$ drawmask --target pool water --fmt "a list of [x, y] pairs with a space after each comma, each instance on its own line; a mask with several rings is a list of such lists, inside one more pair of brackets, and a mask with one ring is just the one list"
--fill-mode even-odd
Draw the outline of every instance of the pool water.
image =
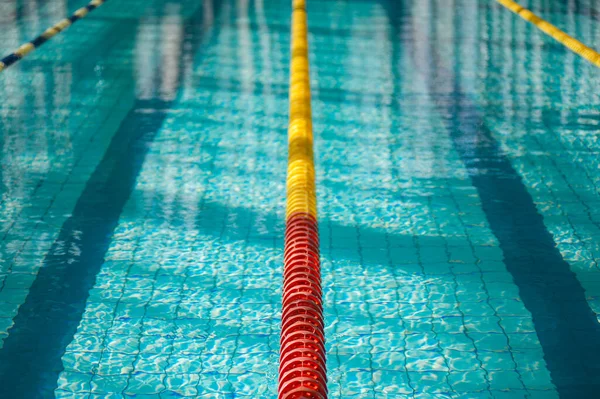
[[[0, 238], [0, 398], [276, 398], [282, 285], [291, 1], [283, 0], [129, 0], [107, 3], [0, 75]], [[332, 398], [593, 398], [600, 387], [600, 168], [599, 70], [491, 0], [308, 0], [308, 15], [329, 393]], [[72, 0], [0, 0], [1, 52], [6, 55], [85, 3]], [[600, 49], [600, 9], [591, 1], [529, 0], [521, 3], [592, 47]]]

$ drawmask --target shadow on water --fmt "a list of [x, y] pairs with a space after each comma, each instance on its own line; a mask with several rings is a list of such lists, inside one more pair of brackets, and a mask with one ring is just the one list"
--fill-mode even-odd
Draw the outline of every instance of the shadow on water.
[[[562, 398], [581, 398], [594, 397], [600, 388], [600, 381], [597, 376], [600, 366], [600, 323], [586, 300], [582, 286], [559, 251], [520, 175], [513, 167], [479, 111], [478, 106], [465, 90], [461, 76], [458, 46], [459, 31], [455, 32], [453, 47], [455, 57], [441, 58], [442, 47], [449, 43], [436, 28], [436, 11], [432, 11], [429, 18], [419, 18], [418, 24], [429, 24], [430, 37], [412, 37], [400, 39], [401, 45], [410, 46], [414, 64], [425, 76], [430, 94], [446, 124], [454, 148], [461, 158], [478, 193], [490, 228], [498, 240], [504, 257], [504, 262], [519, 289], [520, 298], [531, 314], [552, 380]], [[387, 4], [398, 38], [412, 31], [405, 26], [398, 26], [401, 20], [398, 15], [400, 6]], [[453, 29], [459, 30], [461, 25], [454, 9]], [[424, 46], [427, 51], [415, 51], [416, 46]], [[403, 14], [402, 22], [411, 20]], [[418, 56], [425, 53], [427, 57]]]
[[[0, 353], [0, 385], [7, 398], [51, 398], [57, 386], [58, 375], [63, 369], [61, 358], [74, 335], [84, 312], [89, 291], [93, 286], [123, 208], [131, 193], [145, 157], [173, 102], [156, 99], [136, 101], [113, 137], [102, 159], [88, 181], [71, 215], [62, 226], [58, 237], [45, 257], [24, 304], [20, 307]], [[204, 8], [200, 5], [195, 13], [184, 24], [184, 40], [180, 43], [182, 50], [193, 55], [198, 50], [207, 30], [202, 24]], [[219, 13], [220, 1], [214, 3], [215, 14]]]
[[[251, 223], [255, 227], [260, 225], [253, 234], [252, 245], [261, 245], [272, 248], [274, 242], [281, 241], [281, 245], [277, 244], [278, 248], [282, 248], [285, 223], [283, 215], [265, 211], [252, 207], [242, 207], [203, 198], [198, 204], [198, 211], [194, 221], [194, 227], [203, 236], [217, 237], [224, 242], [249, 242], [248, 229], [235, 227], [236, 225], [245, 226]], [[344, 245], [336, 246], [335, 251], [336, 260], [348, 261], [365, 266], [374, 265], [381, 267], [390, 264], [385, 251], [367, 251], [359, 254], [356, 240], [360, 239], [362, 243], [371, 248], [383, 248], [382, 243], [389, 242], [392, 248], [410, 248], [414, 247], [413, 233], [391, 232], [386, 228], [373, 227], [363, 224], [357, 225], [343, 224], [329, 218], [321, 216], [319, 220], [321, 237], [321, 246], [325, 245], [325, 241], [330, 236], [337, 240], [344, 240]], [[168, 214], [167, 209], [161, 208], [162, 204], [168, 204], [169, 209], [180, 209], [184, 205], [171, 203], [160, 193], [154, 192], [147, 197], [153, 197], [154, 214], [159, 215]], [[421, 247], [440, 247], [440, 242], [437, 236], [420, 236]], [[448, 237], [447, 241], [451, 247], [453, 243], [452, 237]], [[223, 228], [224, 219], [231, 228]], [[455, 243], [460, 244], [463, 240], [457, 239]], [[170, 223], [183, 223], [182, 220]]]

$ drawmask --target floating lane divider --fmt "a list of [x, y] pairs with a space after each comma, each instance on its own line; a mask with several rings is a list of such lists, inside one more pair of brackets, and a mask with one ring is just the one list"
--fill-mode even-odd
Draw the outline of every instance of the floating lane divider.
[[288, 132], [289, 147], [287, 181], [287, 198], [284, 267], [284, 277], [278, 399], [327, 399], [324, 325], [322, 311], [322, 297], [320, 267], [319, 240], [317, 221], [316, 189], [313, 150], [307, 28], [306, 0], [293, 0], [292, 29], [292, 47], [290, 85], [290, 118]]
[[511, 0], [495, 0], [499, 3], [525, 20], [532, 23], [534, 25], [539, 29], [574, 52], [598, 67], [600, 67], [600, 55], [598, 52], [582, 43], [550, 23], [539, 17], [529, 10], [523, 7], [517, 3]]
[[77, 10], [69, 17], [62, 20], [53, 26], [49, 28], [33, 40], [21, 46], [14, 52], [0, 60], [0, 72], [23, 58], [28, 54], [62, 31], [66, 29], [78, 20], [84, 18], [87, 14], [100, 6], [108, 0], [92, 0], [88, 5]]

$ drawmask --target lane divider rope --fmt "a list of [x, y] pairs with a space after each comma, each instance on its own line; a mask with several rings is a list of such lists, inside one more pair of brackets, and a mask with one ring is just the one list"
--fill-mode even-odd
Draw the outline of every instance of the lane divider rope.
[[288, 131], [289, 151], [288, 157], [286, 225], [284, 259], [284, 277], [278, 399], [327, 399], [324, 324], [322, 310], [322, 298], [315, 174], [313, 155], [313, 145], [308, 50], [306, 0], [293, 0], [292, 27], [292, 47], [290, 85], [290, 118]]
[[31, 41], [20, 46], [17, 50], [0, 60], [0, 72], [22, 59], [28, 54], [43, 44], [62, 31], [63, 31], [78, 20], [84, 18], [87, 14], [100, 6], [108, 0], [92, 0], [88, 5], [77, 10], [69, 17], [62, 20], [46, 30], [40, 35]]
[[558, 28], [512, 0], [495, 0], [499, 3], [525, 20], [531, 23], [548, 35], [574, 52], [598, 67], [600, 67], [600, 53], [582, 43]]

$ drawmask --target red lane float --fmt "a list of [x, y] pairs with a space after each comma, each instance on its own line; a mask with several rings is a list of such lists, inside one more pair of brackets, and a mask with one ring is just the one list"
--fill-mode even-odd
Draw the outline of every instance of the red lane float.
[[327, 398], [324, 336], [324, 326], [322, 312], [322, 291], [321, 287], [318, 232], [316, 220], [309, 214], [295, 214], [288, 218], [285, 239], [283, 301], [280, 366], [279, 371], [279, 399], [323, 399]]

